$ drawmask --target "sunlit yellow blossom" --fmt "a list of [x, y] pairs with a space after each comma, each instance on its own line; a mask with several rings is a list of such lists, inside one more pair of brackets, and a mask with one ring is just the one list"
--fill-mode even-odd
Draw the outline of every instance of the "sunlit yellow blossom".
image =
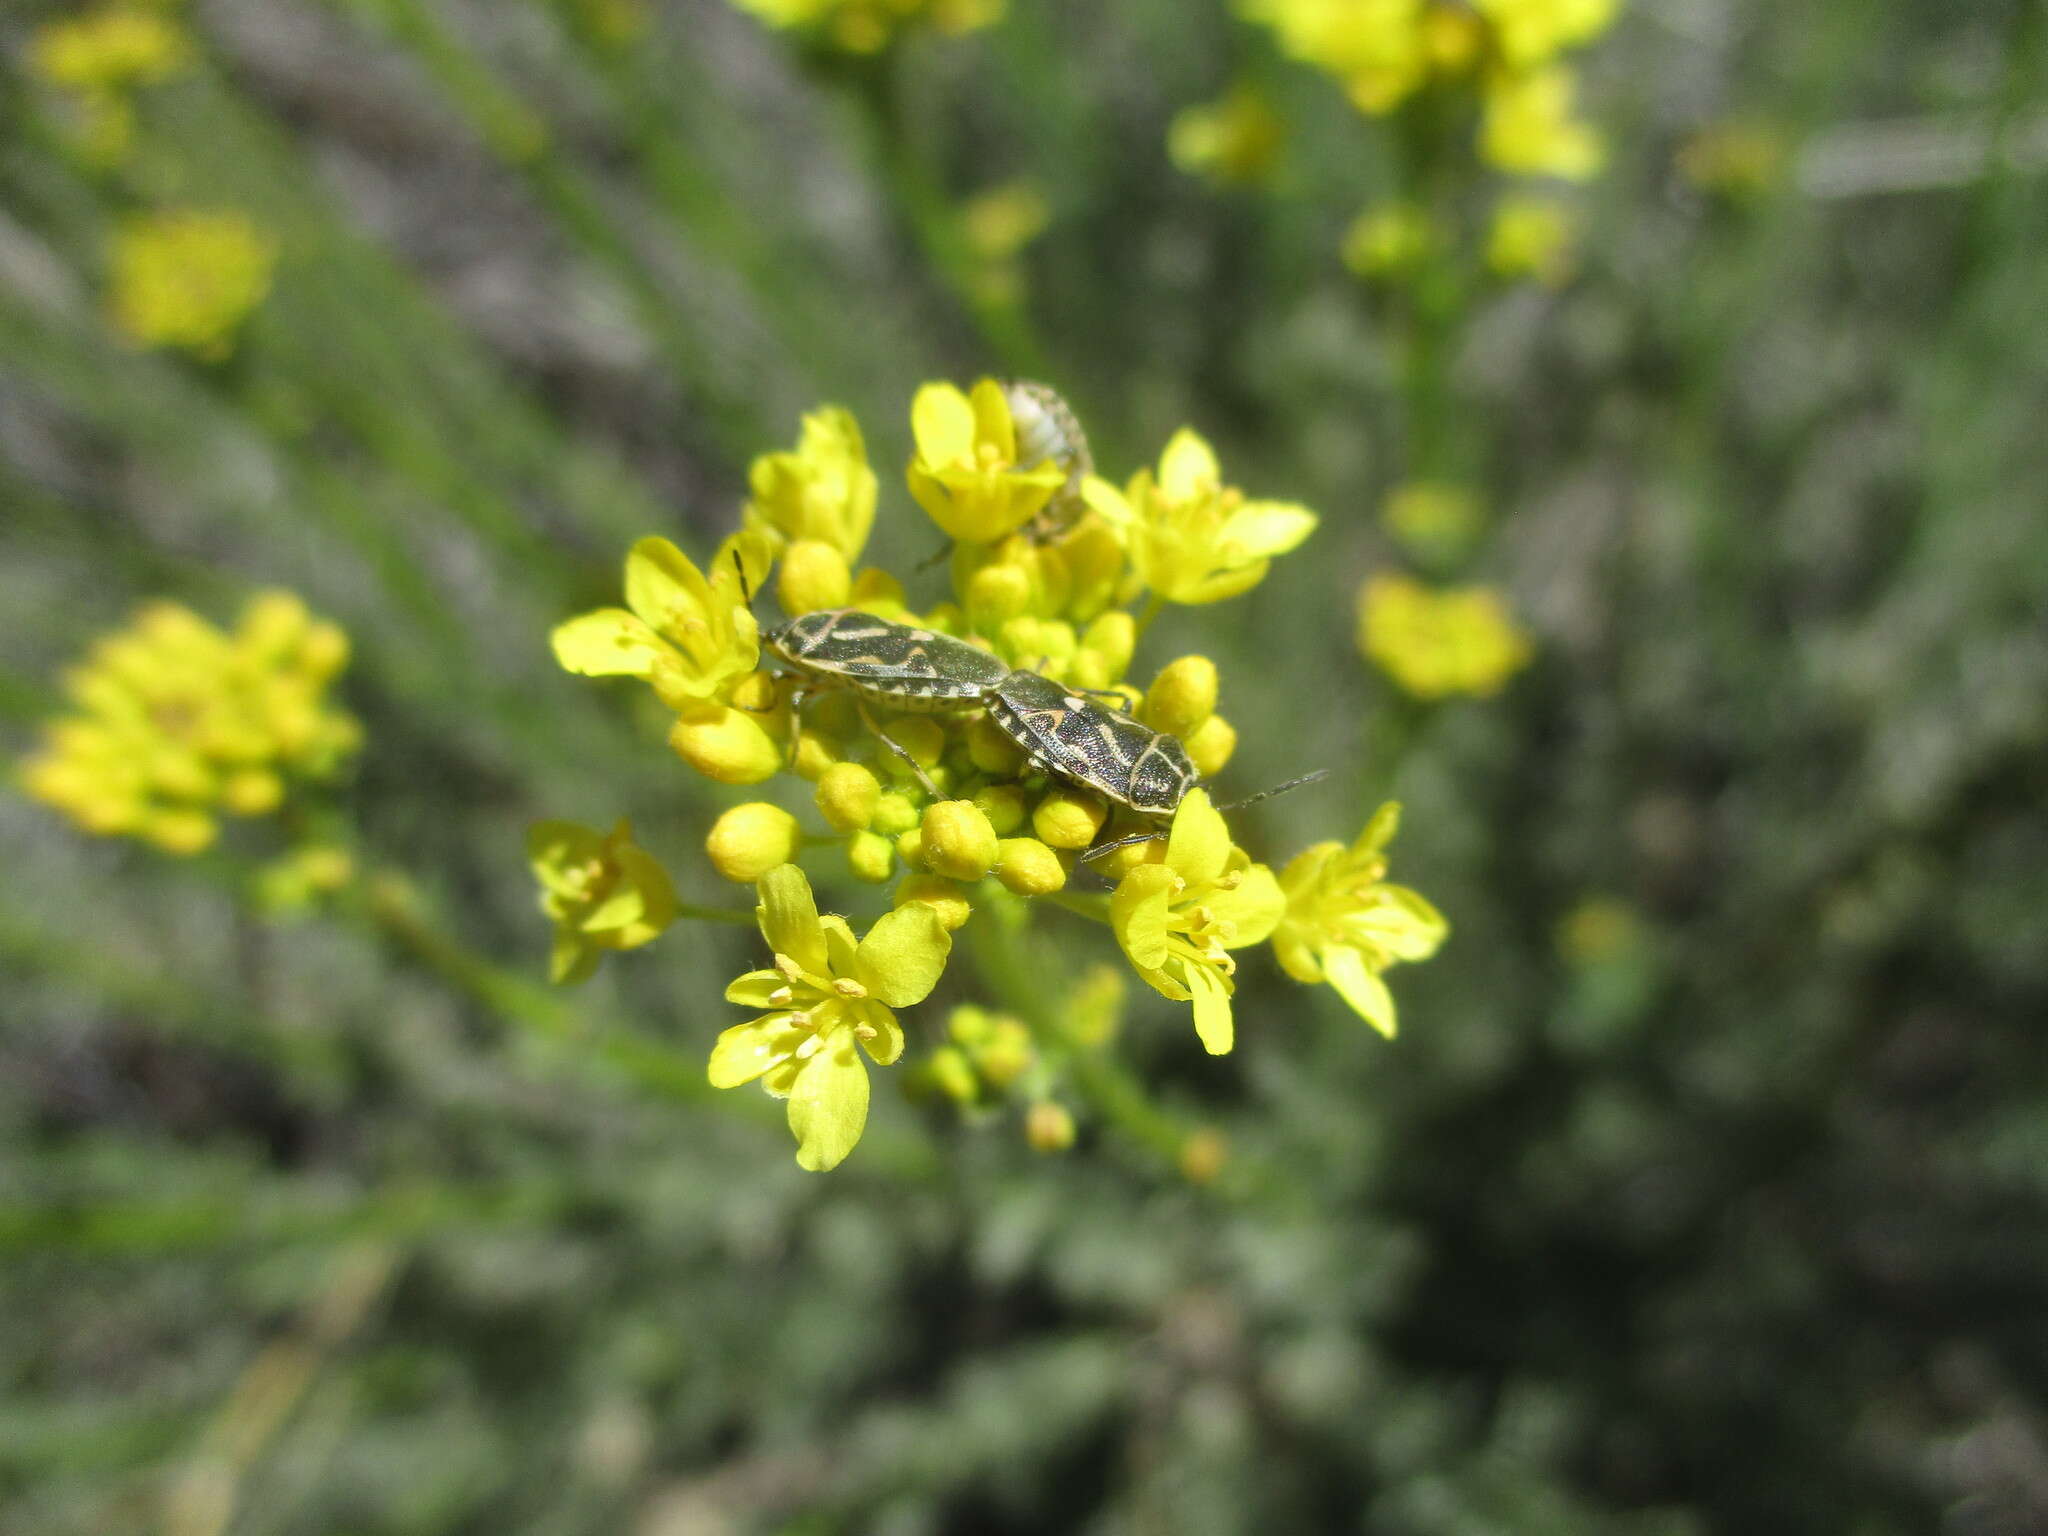
[[864, 1128], [870, 1091], [861, 1048], [880, 1066], [895, 1062], [904, 1048], [904, 1034], [892, 1009], [916, 1004], [929, 994], [943, 972], [952, 943], [933, 908], [914, 901], [880, 918], [858, 944], [843, 917], [819, 916], [808, 880], [795, 865], [783, 865], [760, 881], [757, 921], [774, 957], [773, 968], [747, 973], [726, 989], [728, 1002], [770, 1011], [722, 1033], [710, 1058], [709, 1081], [724, 1089], [760, 1079], [769, 1094], [789, 1099], [788, 1121], [798, 1143], [797, 1162], [809, 1170], [831, 1169], [854, 1148]]
[[1016, 434], [1010, 408], [999, 384], [984, 378], [966, 395], [949, 383], [923, 385], [913, 401], [912, 424], [916, 450], [908, 469], [909, 489], [919, 504], [951, 538], [966, 543], [985, 544], [1004, 538], [1035, 516], [1066, 481], [1066, 471], [1049, 460], [1034, 466], [1019, 464]]
[[1205, 439], [1185, 427], [1165, 446], [1156, 479], [1150, 470], [1139, 470], [1122, 493], [1105, 481], [1091, 478], [1084, 488], [1088, 501], [1124, 542], [1134, 574], [1143, 586], [1165, 601], [1190, 605], [1214, 602], [1240, 594], [1264, 579], [1271, 558], [1295, 549], [1316, 529], [1317, 516], [1299, 504], [1246, 500], [1239, 489], [1223, 485], [1217, 459]]
[[1541, 196], [1514, 195], [1503, 197], [1495, 209], [1488, 238], [1487, 261], [1493, 272], [1508, 278], [1530, 277], [1549, 286], [1560, 286], [1571, 277], [1574, 267], [1575, 218], [1570, 208], [1555, 199]]
[[189, 64], [191, 49], [183, 32], [170, 18], [139, 7], [114, 5], [90, 14], [45, 24], [34, 37], [29, 62], [36, 73], [52, 84], [80, 93], [117, 91], [165, 80]]
[[1430, 255], [1435, 237], [1426, 213], [1415, 204], [1402, 202], [1389, 204], [1362, 212], [1347, 229], [1341, 247], [1341, 256], [1347, 267], [1359, 277], [1382, 277], [1408, 272], [1419, 266]]
[[77, 711], [48, 723], [42, 748], [21, 765], [23, 787], [91, 833], [134, 835], [173, 853], [194, 854], [215, 841], [221, 814], [255, 818], [276, 812], [295, 788], [334, 777], [360, 744], [360, 726], [325, 696], [349, 658], [347, 637], [333, 625], [315, 620], [294, 595], [273, 591], [253, 599], [230, 635], [180, 605], [161, 601], [144, 607], [128, 627], [103, 637], [65, 680]]
[[1531, 658], [1530, 642], [1495, 589], [1478, 587], [1437, 590], [1403, 575], [1383, 574], [1370, 578], [1361, 591], [1358, 640], [1365, 655], [1388, 673], [1407, 693], [1431, 701], [1458, 694], [1491, 697]]
[[1121, 879], [1111, 899], [1112, 924], [1119, 943], [1142, 979], [1166, 997], [1193, 1002], [1194, 1025], [1207, 1051], [1227, 1054], [1234, 1042], [1232, 1007], [1235, 961], [1228, 951], [1263, 942], [1273, 931], [1287, 904], [1271, 871], [1232, 846], [1227, 826], [1203, 789], [1191, 790], [1176, 812], [1161, 862], [1139, 864]]
[[1399, 826], [1399, 806], [1390, 802], [1381, 808], [1350, 847], [1336, 841], [1315, 844], [1291, 860], [1279, 877], [1287, 908], [1272, 937], [1276, 957], [1291, 977], [1304, 983], [1328, 982], [1363, 1019], [1390, 1038], [1397, 1029], [1395, 1004], [1381, 976], [1396, 962], [1425, 960], [1434, 954], [1448, 933], [1448, 924], [1426, 899], [1408, 888], [1385, 883], [1387, 846]]
[[679, 911], [673, 887], [658, 861], [632, 842], [630, 823], [622, 819], [609, 834], [568, 821], [543, 821], [530, 828], [527, 841], [530, 865], [541, 887], [541, 907], [556, 925], [549, 977], [557, 984], [576, 984], [593, 973], [604, 951], [633, 949], [651, 942], [675, 921]]
[[228, 354], [236, 331], [268, 294], [277, 257], [276, 243], [241, 213], [180, 210], [144, 216], [119, 230], [112, 253], [110, 311], [117, 326], [144, 346], [178, 348], [212, 361]]
[[1482, 156], [1500, 169], [1519, 174], [1583, 181], [1599, 172], [1605, 155], [1597, 133], [1573, 115], [1574, 75], [1566, 66], [1552, 65], [1521, 74], [1502, 74], [1493, 79], [1487, 88], [1480, 143]]
[[776, 28], [808, 30], [824, 45], [854, 54], [876, 53], [889, 45], [902, 27], [923, 23], [946, 35], [960, 35], [989, 26], [1002, 18], [1008, 0], [733, 0], [736, 5]]
[[1284, 53], [1339, 76], [1358, 109], [1375, 114], [1390, 111], [1422, 84], [1427, 77], [1429, 61], [1423, 23], [1427, 8], [1424, 0], [1240, 0], [1240, 14], [1273, 28]]
[[1169, 129], [1168, 146], [1173, 163], [1185, 173], [1204, 176], [1221, 185], [1253, 185], [1266, 179], [1277, 161], [1285, 133], [1285, 125], [1264, 93], [1250, 83], [1239, 83], [1218, 101], [1186, 108], [1176, 115]]
[[750, 498], [745, 509], [745, 526], [767, 537], [778, 554], [793, 542], [818, 541], [833, 547], [850, 567], [860, 559], [874, 521], [879, 482], [867, 459], [862, 434], [852, 414], [842, 408], [828, 405], [804, 416], [798, 448], [756, 457], [749, 471]]
[[1620, 7], [1620, 0], [1469, 0], [1475, 11], [1491, 23], [1501, 57], [1512, 67], [1523, 68], [1539, 64], [1604, 32], [1612, 23]]
[[629, 611], [607, 607], [558, 625], [551, 637], [556, 658], [566, 670], [588, 676], [635, 676], [648, 682], [667, 706], [678, 711], [730, 696], [733, 686], [756, 669], [759, 657], [758, 626], [746, 602], [732, 556], [735, 540], [722, 545], [707, 577], [667, 538], [647, 537], [635, 543], [626, 561], [624, 589]]

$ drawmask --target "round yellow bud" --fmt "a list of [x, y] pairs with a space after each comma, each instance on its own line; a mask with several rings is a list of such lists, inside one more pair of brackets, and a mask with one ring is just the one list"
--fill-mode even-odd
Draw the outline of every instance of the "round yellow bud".
[[860, 831], [852, 834], [846, 845], [846, 855], [849, 871], [854, 878], [868, 884], [884, 884], [893, 873], [896, 861], [895, 848], [890, 839], [872, 831]]
[[848, 606], [852, 588], [852, 575], [845, 555], [836, 546], [819, 540], [801, 539], [791, 543], [783, 553], [776, 594], [785, 614], [798, 615]]
[[1044, 1099], [1031, 1105], [1026, 1114], [1024, 1127], [1026, 1142], [1033, 1151], [1048, 1155], [1064, 1152], [1071, 1148], [1076, 1138], [1076, 1124], [1070, 1112], [1056, 1102]]
[[1019, 566], [1006, 563], [986, 565], [974, 574], [967, 584], [966, 599], [968, 609], [980, 630], [995, 629], [1024, 612], [1031, 600], [1032, 586], [1029, 574]]
[[138, 830], [143, 838], [165, 852], [180, 856], [196, 855], [212, 844], [218, 833], [218, 825], [213, 817], [194, 810], [163, 810], [150, 815]]
[[[939, 764], [945, 745], [944, 728], [931, 716], [909, 716], [885, 722], [882, 728], [918, 765], [929, 772]], [[904, 777], [913, 777], [909, 768], [899, 755], [888, 750], [885, 744], [880, 762], [892, 773]]]
[[1182, 1142], [1178, 1158], [1180, 1173], [1193, 1184], [1211, 1183], [1222, 1171], [1228, 1159], [1229, 1151], [1227, 1140], [1219, 1133], [1210, 1128], [1200, 1128], [1190, 1133]]
[[999, 842], [995, 874], [1005, 888], [1020, 896], [1035, 897], [1053, 894], [1064, 888], [1068, 873], [1058, 854], [1044, 842], [1032, 837], [1014, 837]]
[[925, 1066], [930, 1081], [946, 1097], [964, 1105], [972, 1103], [978, 1096], [979, 1086], [971, 1064], [965, 1054], [956, 1047], [946, 1046], [935, 1051]]
[[1162, 732], [1185, 739], [1215, 712], [1219, 684], [1217, 670], [1210, 658], [1192, 654], [1173, 661], [1158, 673], [1145, 697], [1142, 713], [1145, 723]]
[[958, 884], [930, 874], [912, 874], [900, 883], [893, 895], [893, 905], [899, 908], [915, 901], [931, 906], [939, 916], [942, 926], [949, 932], [957, 930], [966, 923], [973, 909]]
[[1120, 609], [1113, 609], [1099, 615], [1088, 626], [1083, 635], [1082, 645], [1085, 650], [1099, 657], [1112, 678], [1120, 677], [1130, 663], [1136, 644], [1136, 624], [1132, 614]]
[[339, 890], [355, 878], [355, 864], [350, 854], [343, 848], [328, 845], [307, 847], [295, 859], [300, 872], [309, 887], [319, 891]]
[[1057, 849], [1079, 850], [1091, 846], [1106, 817], [1106, 809], [1099, 798], [1070, 788], [1059, 787], [1046, 794], [1032, 813], [1032, 826], [1037, 839]]
[[999, 1090], [1007, 1088], [1031, 1068], [1036, 1058], [1034, 1042], [1027, 1026], [1012, 1018], [1003, 1018], [995, 1022], [987, 1039], [975, 1053], [975, 1060], [982, 1076], [991, 1086]]
[[984, 714], [975, 716], [967, 725], [965, 735], [971, 762], [976, 769], [995, 777], [1013, 777], [1022, 766], [1024, 759], [1022, 749]]
[[778, 703], [778, 680], [775, 674], [764, 670], [757, 670], [741, 678], [733, 687], [730, 698], [734, 705], [748, 712], [765, 716], [770, 715], [775, 711]]
[[893, 790], [880, 794], [870, 821], [871, 829], [892, 839], [917, 827], [920, 822], [920, 812], [915, 800], [906, 792]]
[[999, 838], [1014, 835], [1024, 824], [1027, 813], [1026, 797], [1020, 785], [1005, 782], [983, 786], [973, 795], [973, 803], [981, 809]]
[[[272, 589], [259, 592], [243, 608], [239, 621], [237, 638], [250, 653], [269, 658], [280, 658], [299, 647], [312, 621], [304, 601], [289, 591]], [[160, 622], [152, 615], [146, 620], [153, 629]]]
[[970, 800], [948, 800], [928, 806], [921, 822], [924, 862], [932, 872], [954, 880], [973, 881], [987, 875], [997, 862], [998, 837], [986, 814]]
[[686, 763], [714, 781], [735, 785], [750, 785], [770, 779], [782, 765], [782, 751], [756, 718], [742, 711], [719, 705], [707, 705], [678, 719], [669, 734], [669, 745]]
[[798, 776], [813, 782], [819, 781], [839, 760], [825, 737], [815, 731], [807, 731], [800, 737], [790, 766]]
[[150, 781], [170, 798], [195, 801], [211, 799], [218, 792], [218, 783], [212, 770], [197, 755], [168, 746], [152, 754], [148, 763]]
[[753, 884], [773, 868], [793, 861], [801, 843], [801, 828], [796, 818], [783, 808], [766, 802], [752, 802], [730, 808], [721, 814], [706, 837], [706, 852], [720, 875], [738, 884]]
[[924, 861], [924, 840], [921, 828], [913, 828], [895, 837], [893, 846], [898, 856], [909, 866], [922, 868]]
[[261, 816], [276, 810], [284, 796], [284, 782], [274, 773], [260, 769], [244, 769], [231, 774], [222, 786], [221, 798], [223, 806], [231, 813], [244, 816]]
[[298, 670], [310, 678], [323, 681], [333, 677], [345, 668], [350, 657], [350, 643], [345, 632], [333, 623], [315, 623], [307, 632], [300, 646], [297, 660]]
[[840, 832], [852, 832], [866, 829], [873, 821], [881, 794], [881, 784], [869, 769], [857, 763], [841, 762], [828, 767], [818, 779], [815, 798], [818, 809], [829, 826]]
[[1206, 778], [1215, 776], [1230, 762], [1237, 744], [1237, 732], [1222, 716], [1212, 714], [1183, 739], [1183, 744], [1199, 774]]

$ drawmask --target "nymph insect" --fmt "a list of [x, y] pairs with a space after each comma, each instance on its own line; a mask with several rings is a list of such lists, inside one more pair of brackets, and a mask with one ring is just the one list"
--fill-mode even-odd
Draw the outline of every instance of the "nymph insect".
[[1065, 399], [1047, 385], [1027, 380], [1011, 380], [1002, 387], [1015, 427], [1017, 463], [1030, 468], [1048, 461], [1067, 472], [1067, 480], [1026, 527], [1025, 533], [1035, 543], [1042, 543], [1064, 532], [1086, 511], [1081, 489], [1083, 480], [1093, 472], [1093, 460], [1084, 431]]

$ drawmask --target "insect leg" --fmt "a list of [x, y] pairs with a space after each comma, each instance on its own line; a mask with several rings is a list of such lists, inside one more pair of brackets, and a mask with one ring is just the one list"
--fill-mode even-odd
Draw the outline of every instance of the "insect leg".
[[864, 700], [856, 693], [855, 698], [856, 707], [865, 726], [908, 766], [925, 790], [935, 800], [941, 798], [941, 792], [925, 770], [908, 751], [879, 725], [870, 713]]
[[1321, 780], [1329, 776], [1331, 769], [1319, 769], [1216, 809], [1220, 811], [1234, 811]]

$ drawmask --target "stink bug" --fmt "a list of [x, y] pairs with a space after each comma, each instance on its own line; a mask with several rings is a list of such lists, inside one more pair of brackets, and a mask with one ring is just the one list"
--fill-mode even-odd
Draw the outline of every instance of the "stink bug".
[[986, 692], [988, 717], [1024, 751], [1033, 766], [1093, 791], [1116, 804], [1153, 819], [1170, 817], [1199, 776], [1178, 738], [1154, 730], [1127, 715], [1104, 708], [1078, 692], [1032, 671], [1013, 671]]
[[1086, 511], [1081, 489], [1082, 481], [1093, 472], [1093, 462], [1086, 436], [1068, 403], [1049, 386], [1029, 380], [1011, 380], [1004, 384], [1003, 393], [1010, 410], [1015, 431], [1017, 463], [1029, 469], [1048, 461], [1067, 472], [1067, 479], [1025, 529], [1032, 541], [1040, 544], [1064, 532]]
[[927, 629], [895, 623], [856, 609], [838, 609], [803, 614], [761, 636], [771, 652], [805, 677], [789, 701], [799, 731], [805, 694], [823, 687], [843, 687], [853, 691], [864, 725], [908, 766], [929, 794], [940, 793], [923, 767], [867, 713], [866, 700], [876, 700], [901, 711], [926, 713], [980, 708], [988, 690], [1008, 675], [1009, 668], [992, 654], [955, 638]]

